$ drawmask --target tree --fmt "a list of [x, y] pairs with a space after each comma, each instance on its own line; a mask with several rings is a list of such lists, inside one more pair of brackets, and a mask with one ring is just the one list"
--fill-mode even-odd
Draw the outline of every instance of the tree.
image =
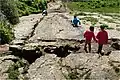
[[1, 4], [0, 9], [3, 14], [4, 14], [11, 24], [17, 24], [19, 21], [18, 13], [17, 10], [14, 0], [0, 0], [0, 6]]

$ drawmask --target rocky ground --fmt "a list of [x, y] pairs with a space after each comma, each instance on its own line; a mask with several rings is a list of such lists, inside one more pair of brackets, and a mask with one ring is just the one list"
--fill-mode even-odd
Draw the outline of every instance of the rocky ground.
[[[117, 15], [115, 14], [110, 14], [106, 16], [106, 15], [95, 13], [86, 13], [85, 12], [86, 16], [78, 16], [81, 20], [82, 24], [82, 28], [76, 28], [72, 27], [70, 21], [73, 17], [72, 15], [64, 11], [67, 11], [63, 6], [60, 1], [57, 1], [59, 2], [47, 4], [49, 5], [48, 11], [48, 15], [44, 17], [40, 14], [33, 14], [28, 16], [24, 16], [20, 18], [20, 23], [15, 26], [14, 30], [15, 36], [15, 40], [13, 40], [9, 46], [9, 52], [8, 49], [8, 45], [0, 47], [3, 50], [0, 55], [0, 79], [5, 80], [8, 78], [14, 79], [29, 80], [74, 80], [72, 79], [81, 80], [88, 80], [86, 79], [93, 80], [119, 80], [120, 78], [120, 41], [119, 36], [120, 32], [119, 29], [120, 25], [119, 21], [119, 17], [111, 17], [111, 15]], [[83, 34], [84, 30], [88, 29], [89, 27], [92, 23], [91, 22], [86, 20], [82, 20], [82, 19], [87, 16], [94, 17], [98, 19], [98, 22], [96, 23], [95, 34], [99, 31], [99, 27], [100, 23], [105, 23], [104, 18], [110, 19], [114, 20], [114, 23], [106, 23], [113, 28], [112, 29], [107, 29], [109, 36], [109, 43], [103, 47], [104, 53], [101, 55], [96, 53], [98, 44], [94, 42], [92, 42], [92, 52], [90, 53], [86, 53], [83, 49], [84, 45], [84, 41]], [[6, 51], [8, 52], [3, 52]]]

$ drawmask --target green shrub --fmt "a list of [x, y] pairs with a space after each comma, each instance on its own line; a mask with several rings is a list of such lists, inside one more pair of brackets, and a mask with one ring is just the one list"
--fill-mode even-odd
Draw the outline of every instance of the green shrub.
[[102, 24], [104, 25], [100, 25], [106, 28], [110, 27], [106, 24]]
[[67, 3], [67, 6], [70, 10], [75, 11], [81, 11], [90, 12], [94, 12], [109, 13], [119, 13], [120, 9], [119, 6], [120, 8], [120, 0], [101, 0], [103, 1], [99, 0], [95, 0], [83, 1], [79, 0], [78, 2], [74, 1], [70, 2]]
[[4, 14], [11, 24], [15, 24], [19, 23], [19, 19], [17, 10], [16, 6], [14, 2], [14, 0], [0, 0], [1, 4], [0, 3], [2, 12]]
[[17, 80], [18, 78], [18, 77], [20, 74], [18, 70], [14, 70], [10, 72], [8, 76], [10, 78], [8, 79]]
[[40, 4], [40, 0], [33, 0], [35, 1], [29, 0], [18, 0], [20, 1], [16, 1], [17, 8], [18, 10], [19, 16], [25, 16], [33, 13], [37, 13], [41, 12], [39, 5]]
[[115, 29], [111, 27], [106, 24], [102, 24], [101, 26], [105, 27], [107, 29]]
[[2, 22], [1, 20], [0, 25], [0, 33], [1, 43], [4, 44], [4, 43], [8, 43], [14, 39], [14, 35], [12, 31], [11, 25], [9, 24], [8, 26], [6, 22]]
[[19, 68], [17, 64], [13, 63], [15, 64], [11, 65], [7, 71], [7, 73], [10, 73], [8, 75], [9, 79], [15, 80], [19, 78], [18, 77], [20, 74], [18, 70], [18, 68]]
[[78, 79], [77, 73], [72, 72], [68, 74], [69, 79]]
[[8, 75], [9, 79], [16, 80], [18, 80], [18, 77], [20, 74], [18, 70], [20, 68], [25, 66], [23, 62], [20, 60], [18, 61], [12, 65], [11, 65], [7, 71], [7, 73], [10, 73]]

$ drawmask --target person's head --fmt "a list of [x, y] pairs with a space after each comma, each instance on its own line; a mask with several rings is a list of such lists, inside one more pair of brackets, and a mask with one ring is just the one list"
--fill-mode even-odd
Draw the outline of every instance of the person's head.
[[76, 14], [75, 16], [74, 14], [74, 18], [77, 18]]
[[102, 30], [104, 30], [105, 26], [103, 25], [101, 25], [100, 28]]
[[94, 32], [94, 27], [92, 26], [90, 26], [89, 30], [90, 28], [90, 31]]

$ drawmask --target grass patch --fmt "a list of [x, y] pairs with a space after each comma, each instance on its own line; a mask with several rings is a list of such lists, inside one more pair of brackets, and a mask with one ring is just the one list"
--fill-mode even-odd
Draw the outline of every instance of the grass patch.
[[97, 18], [89, 17], [85, 17], [80, 19], [83, 20], [90, 21], [93, 25], [97, 23], [98, 22]]
[[88, 15], [82, 12], [75, 13], [76, 16], [80, 16], [78, 15], [82, 16], [86, 16]]
[[24, 67], [25, 66], [23, 62], [20, 60], [18, 61], [12, 65], [11, 65], [7, 71], [9, 79], [15, 80], [19, 78], [18, 77], [20, 74], [18, 70], [20, 67]]
[[106, 29], [113, 30], [115, 28], [109, 27]]
[[111, 19], [104, 18], [104, 21], [107, 21], [109, 23], [116, 23]]
[[120, 5], [120, 1], [118, 0], [113, 0], [115, 1], [111, 0], [101, 0], [103, 1], [99, 0], [90, 0], [92, 1], [88, 1], [84, 2], [85, 1], [77, 2], [68, 2], [67, 5], [70, 10], [75, 11], [79, 11], [90, 12], [94, 12], [109, 13], [120, 13], [120, 7], [119, 9]]
[[69, 79], [78, 79], [78, 77], [76, 73], [72, 72], [68, 74]]
[[106, 24], [101, 25], [105, 27], [105, 28], [110, 30], [111, 29], [115, 29], [111, 27]]

